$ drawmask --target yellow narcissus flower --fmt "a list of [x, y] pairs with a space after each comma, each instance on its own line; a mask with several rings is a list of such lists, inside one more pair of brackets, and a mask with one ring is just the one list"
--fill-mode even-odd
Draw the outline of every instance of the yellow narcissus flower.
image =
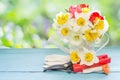
[[104, 21], [99, 22], [99, 25], [94, 27], [96, 28], [94, 29], [98, 30], [99, 34], [99, 37], [102, 38], [102, 37], [107, 31], [109, 27], [108, 23], [105, 19]]
[[60, 25], [62, 25], [66, 24], [69, 18], [69, 14], [68, 13], [64, 14], [65, 13], [61, 13], [57, 15], [57, 23]]
[[87, 13], [91, 10], [88, 8], [82, 8], [82, 12], [85, 13]]
[[99, 20], [97, 24], [94, 26], [96, 30], [103, 30], [104, 28], [104, 21], [103, 20]]
[[76, 63], [80, 61], [80, 58], [77, 51], [72, 51], [70, 55], [70, 58], [73, 63]]
[[86, 39], [90, 42], [95, 41], [98, 37], [98, 31], [89, 29], [85, 31], [84, 35]]
[[[53, 22], [52, 26], [56, 31], [60, 31], [61, 29], [62, 28], [67, 26], [68, 27], [69, 26], [69, 22], [71, 17], [69, 13], [64, 13], [60, 12], [60, 13], [56, 15], [56, 19], [54, 19], [54, 24]], [[64, 30], [66, 29], [62, 30], [62, 32], [66, 31]]]

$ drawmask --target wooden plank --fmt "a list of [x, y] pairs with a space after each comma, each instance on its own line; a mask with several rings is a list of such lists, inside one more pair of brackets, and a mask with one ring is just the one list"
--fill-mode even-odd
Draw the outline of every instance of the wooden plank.
[[107, 53], [111, 58], [111, 60], [110, 67], [112, 71], [120, 71], [120, 61], [119, 63], [120, 57], [120, 47], [107, 47], [103, 49], [101, 49], [103, 50], [97, 53], [99, 55], [100, 54]]
[[[43, 64], [45, 56], [51, 54], [62, 54], [66, 55], [67, 54], [58, 49], [0, 49], [0, 72], [5, 71], [41, 71], [43, 70], [42, 66], [43, 68]], [[104, 53], [108, 53], [109, 55], [109, 57], [110, 55], [112, 59], [112, 63], [110, 64], [111, 68], [111, 71], [120, 71], [120, 62], [118, 61], [120, 57], [119, 51], [120, 53], [120, 47], [110, 47], [106, 48], [102, 49], [103, 50], [99, 52], [98, 55]]]
[[0, 52], [0, 71], [38, 71], [43, 69], [42, 66], [43, 66], [44, 58], [46, 55], [56, 53], [58, 54], [63, 53], [63, 52], [58, 49], [1, 49]]
[[70, 74], [63, 72], [57, 72], [51, 71], [53, 72], [39, 73], [41, 72], [36, 73], [38, 72], [34, 73], [29, 73], [23, 72], [25, 73], [21, 72], [23, 73], [18, 72], [20, 73], [17, 72], [17, 73], [12, 72], [14, 73], [9, 72], [11, 73], [7, 72], [8, 73], [4, 72], [0, 73], [0, 80], [114, 80], [112, 79], [116, 80], [119, 80], [120, 78], [120, 73], [110, 73], [110, 74], [106, 76], [105, 74], [96, 73], [86, 74], [82, 74], [78, 73], [76, 74], [72, 73]]

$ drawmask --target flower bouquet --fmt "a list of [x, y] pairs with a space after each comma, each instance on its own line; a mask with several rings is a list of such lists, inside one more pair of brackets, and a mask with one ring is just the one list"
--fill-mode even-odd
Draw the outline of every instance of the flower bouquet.
[[[56, 32], [56, 36], [57, 35], [59, 39], [68, 44], [69, 48], [70, 49], [67, 49], [61, 45], [51, 38], [50, 37], [49, 42], [53, 42], [55, 44], [66, 53], [70, 54], [68, 56], [60, 55], [48, 55], [45, 59], [45, 67], [44, 65], [45, 71], [48, 70], [65, 70], [71, 72], [71, 71], [74, 72], [88, 73], [93, 72], [101, 72], [101, 71], [107, 74], [109, 73], [109, 68], [108, 63], [112, 62], [111, 61], [107, 54], [103, 54], [98, 56], [95, 54], [102, 49], [109, 41], [109, 38], [107, 34], [106, 33], [109, 27], [108, 23], [104, 16], [103, 17], [99, 11], [90, 11], [89, 5], [85, 4], [78, 4], [80, 5], [70, 6], [68, 10], [66, 10], [66, 13], [59, 12], [61, 13], [57, 14], [55, 19], [54, 20], [53, 27]], [[96, 50], [94, 49], [95, 45], [96, 44], [100, 43], [104, 35], [106, 35], [107, 36], [107, 40], [100, 48]]]

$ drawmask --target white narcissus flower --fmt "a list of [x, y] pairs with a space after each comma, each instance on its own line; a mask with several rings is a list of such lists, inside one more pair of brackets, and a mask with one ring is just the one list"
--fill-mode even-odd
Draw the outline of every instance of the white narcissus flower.
[[71, 32], [71, 30], [69, 26], [63, 26], [56, 32], [60, 35], [58, 36], [62, 38], [60, 39], [69, 39]]
[[72, 33], [70, 37], [70, 44], [75, 46], [79, 46], [82, 42], [82, 40], [81, 33]]
[[91, 50], [90, 51], [84, 48], [84, 52], [82, 54], [78, 54], [81, 56], [81, 62], [80, 63], [81, 65], [84, 64], [88, 66], [90, 66], [94, 64], [94, 63], [98, 63], [99, 61], [98, 57], [96, 55], [95, 51]]
[[73, 27], [73, 29], [75, 32], [80, 30], [86, 27], [88, 27], [89, 21], [89, 17], [90, 17], [89, 13], [75, 13], [75, 19], [71, 19], [71, 23], [73, 24], [71, 24]]

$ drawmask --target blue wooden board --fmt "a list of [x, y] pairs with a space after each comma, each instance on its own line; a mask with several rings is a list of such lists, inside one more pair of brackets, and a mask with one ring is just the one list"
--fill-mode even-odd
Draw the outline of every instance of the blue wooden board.
[[63, 72], [48, 72], [44, 73], [0, 73], [0, 80], [120, 80], [120, 73], [111, 73], [107, 76], [103, 74], [92, 73], [90, 74], [79, 74], [81, 73], [73, 74], [75, 73], [70, 74]]
[[78, 73], [73, 73], [69, 74], [65, 72], [57, 71], [42, 72], [43, 70], [43, 64], [45, 56], [51, 54], [62, 54], [66, 55], [67, 54], [58, 49], [0, 49], [0, 80], [74, 80], [72, 79], [77, 80], [114, 80], [112, 79], [119, 80], [120, 78], [120, 47], [108, 47], [106, 48], [105, 48], [97, 54], [99, 55], [100, 54], [107, 53], [112, 59], [112, 63], [110, 65], [111, 69], [111, 73], [107, 76], [105, 74], [99, 73], [84, 74]]

